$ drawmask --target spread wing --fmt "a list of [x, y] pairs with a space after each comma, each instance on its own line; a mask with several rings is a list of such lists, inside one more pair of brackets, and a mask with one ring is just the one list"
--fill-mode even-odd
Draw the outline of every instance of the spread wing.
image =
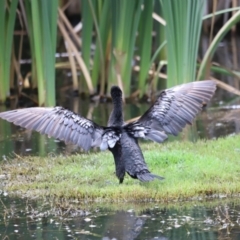
[[199, 111], [201, 111], [203, 104], [208, 102], [214, 94], [216, 87], [215, 81], [205, 80], [206, 81], [193, 82], [177, 86], [166, 90], [161, 93], [156, 101], [144, 114], [140, 119], [132, 123], [126, 124], [124, 127], [127, 131], [135, 137], [140, 137], [152, 140], [160, 143], [167, 138], [167, 134], [171, 134], [176, 136], [187, 124], [191, 124], [193, 120]]
[[72, 143], [81, 147], [86, 151], [95, 146], [100, 146], [102, 139], [102, 135], [104, 132], [104, 128], [96, 124], [92, 121], [87, 119], [61, 107], [48, 108], [38, 107], [30, 108], [9, 111], [0, 113], [0, 118], [4, 119], [15, 124], [30, 130], [34, 130], [47, 135], [64, 141], [67, 143]]

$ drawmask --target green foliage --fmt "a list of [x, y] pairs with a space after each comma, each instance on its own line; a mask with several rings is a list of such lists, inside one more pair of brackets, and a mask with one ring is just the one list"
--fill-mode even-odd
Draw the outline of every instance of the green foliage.
[[[81, 33], [82, 43], [84, 47], [82, 49], [82, 56], [88, 70], [89, 68], [90, 70], [91, 52], [92, 37], [93, 25], [93, 18], [91, 14], [89, 16], [90, 10], [91, 12], [90, 7], [88, 3], [88, 0], [82, 0], [82, 18], [83, 28]], [[83, 76], [82, 79], [85, 80]], [[86, 81], [82, 81], [84, 82]], [[85, 88], [84, 86], [83, 88]], [[94, 85], [95, 87], [95, 84]]]
[[[92, 79], [94, 86], [97, 86], [99, 77], [100, 75], [100, 94], [103, 95], [104, 93], [105, 84], [106, 80], [106, 74], [105, 57], [108, 39], [109, 33], [109, 27], [110, 21], [108, 11], [109, 13], [111, 0], [100, 1], [96, 1], [88, 0], [88, 3], [90, 7], [91, 13], [93, 17], [95, 27], [97, 35], [96, 49], [93, 60]], [[98, 15], [98, 19], [97, 21], [97, 17]], [[94, 8], [95, 5], [95, 10]]]
[[196, 77], [196, 64], [201, 27], [205, 0], [184, 0], [180, 1], [170, 0], [167, 1], [161, 0], [163, 10], [163, 14], [165, 19], [167, 23], [166, 28], [167, 52], [167, 59], [168, 63], [167, 78], [168, 76], [167, 86], [171, 87], [182, 83], [194, 81]]
[[9, 2], [5, 0], [1, 0], [0, 3], [0, 27], [2, 34], [0, 38], [0, 103], [5, 101], [6, 97], [9, 95], [10, 89], [10, 69], [12, 49], [13, 37], [14, 28], [16, 15], [16, 11], [18, 2], [17, 0]]
[[152, 45], [152, 37], [153, 21], [152, 17], [153, 7], [153, 2], [149, 2], [148, 0], [144, 0], [144, 8], [141, 15], [141, 19], [139, 29], [139, 41], [140, 61], [140, 69], [138, 83], [138, 88], [141, 92], [141, 96], [145, 91], [145, 86], [147, 85], [146, 80], [148, 77], [148, 72], [150, 69], [151, 65], [149, 64], [151, 55]]
[[212, 57], [219, 43], [222, 39], [229, 31], [234, 25], [240, 21], [240, 10], [232, 16], [224, 25], [219, 31], [213, 40], [206, 53], [203, 59], [199, 69], [198, 76], [197, 78], [200, 79], [204, 78], [207, 61], [212, 59]]
[[19, 159], [5, 161], [1, 163], [0, 174], [10, 174], [11, 178], [7, 180], [5, 187], [7, 191], [16, 191], [36, 197], [49, 196], [67, 199], [71, 198], [88, 201], [115, 202], [123, 201], [126, 202], [161, 201], [186, 200], [191, 198], [213, 196], [217, 197], [220, 194], [225, 194], [231, 196], [240, 191], [240, 183], [239, 147], [240, 135], [236, 135], [221, 139], [208, 141], [204, 140], [193, 143], [185, 141], [177, 141], [161, 145], [151, 143], [141, 144], [145, 158], [151, 172], [165, 177], [165, 181], [160, 181], [156, 180], [149, 183], [142, 183], [127, 176], [126, 177], [123, 184], [119, 185], [115, 175], [114, 162], [111, 153], [107, 152], [85, 154], [69, 156], [45, 157], [47, 158], [33, 157], [26, 157]]
[[[195, 80], [198, 48], [202, 21], [207, 18], [231, 11], [239, 10], [239, 8], [231, 8], [203, 16], [203, 10], [207, 0], [183, 0], [179, 1], [173, 0], [140, 0], [136, 1], [122, 0], [81, 0], [82, 29], [79, 38], [65, 15], [59, 0], [46, 1], [48, 0], [36, 1], [20, 1], [19, 10], [26, 27], [30, 43], [32, 64], [32, 77], [31, 86], [38, 89], [39, 105], [55, 106], [55, 58], [57, 31], [57, 24], [64, 40], [69, 56], [69, 63], [60, 63], [61, 66], [71, 68], [72, 72], [74, 90], [87, 91], [92, 95], [98, 88], [100, 95], [106, 94], [106, 89], [116, 84], [123, 88], [125, 96], [130, 96], [133, 90], [138, 90], [141, 96], [145, 93], [151, 83], [151, 89], [156, 90], [157, 86], [162, 86], [162, 80], [167, 79], [167, 87]], [[1, 0], [0, 5], [0, 27], [4, 33], [0, 41], [0, 102], [4, 101], [9, 92], [10, 84], [10, 73], [13, 33], [18, 1], [11, 1]], [[197, 79], [203, 78], [206, 64], [213, 55], [218, 43], [223, 37], [239, 20], [239, 11], [222, 27], [211, 44], [201, 64]], [[167, 76], [158, 72], [167, 62]], [[79, 83], [77, 69], [81, 70]], [[57, 15], [59, 9], [59, 20]]]
[[[112, 61], [110, 64], [111, 68], [110, 69], [110, 82], [116, 84], [116, 79], [118, 80], [118, 84], [123, 86], [125, 95], [129, 97], [131, 84], [132, 60], [133, 60], [135, 44], [137, 31], [140, 19], [141, 12], [142, 0], [136, 1], [124, 1], [118, 0], [116, 1], [112, 1]], [[118, 75], [120, 76], [118, 79]]]
[[33, 45], [34, 50], [36, 59], [36, 67], [38, 87], [38, 91], [39, 105], [42, 106], [42, 105], [53, 106], [55, 105], [55, 61], [56, 41], [56, 37], [57, 33], [56, 29], [57, 15], [57, 11], [58, 1], [56, 0], [50, 1], [44, 0], [42, 1], [31, 1], [31, 13], [29, 12], [31, 16], [33, 25], [30, 27], [34, 28], [29, 32], [32, 33]]
[[56, 50], [57, 30], [57, 16], [58, 0], [41, 0], [41, 12], [42, 32], [41, 30], [42, 36], [42, 45], [41, 49], [43, 50], [43, 64], [44, 68], [43, 70], [45, 83], [46, 99], [45, 104], [48, 106], [56, 106], [55, 76], [55, 54]]

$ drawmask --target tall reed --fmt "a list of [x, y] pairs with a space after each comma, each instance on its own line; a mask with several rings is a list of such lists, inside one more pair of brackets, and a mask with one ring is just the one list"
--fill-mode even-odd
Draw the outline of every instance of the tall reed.
[[[135, 47], [136, 36], [142, 10], [141, 9], [143, 0], [135, 1], [125, 1], [117, 0], [112, 2], [112, 61], [110, 71], [111, 71], [110, 78], [110, 82], [116, 83], [116, 79], [118, 75], [120, 80], [123, 84], [123, 89], [127, 97], [130, 93], [132, 65]], [[151, 5], [153, 1], [149, 1]]]
[[[55, 60], [57, 29], [58, 23], [59, 31], [63, 38], [69, 55], [69, 64], [64, 63], [60, 66], [70, 67], [73, 75], [73, 82], [74, 90], [87, 91], [91, 94], [97, 91], [102, 95], [114, 84], [118, 84], [123, 88], [125, 96], [131, 95], [133, 83], [137, 92], [143, 95], [149, 85], [147, 80], [152, 80], [151, 88], [155, 89], [162, 81], [156, 80], [160, 76], [166, 79], [166, 75], [160, 75], [158, 71], [167, 63], [167, 86], [170, 87], [178, 84], [195, 80], [196, 76], [196, 67], [198, 47], [203, 16], [203, 11], [206, 0], [140, 0], [136, 1], [126, 0], [81, 0], [82, 28], [79, 39], [65, 14], [64, 9], [60, 8], [58, 0], [44, 0], [38, 1], [30, 0], [8, 1], [1, 0], [0, 5], [0, 28], [4, 33], [0, 41], [0, 102], [4, 101], [9, 93], [10, 85], [10, 60], [12, 52], [12, 42], [17, 6], [23, 16], [30, 43], [32, 66], [32, 88], [38, 88], [38, 105], [55, 106], [56, 91], [55, 86]], [[200, 66], [198, 79], [202, 78], [207, 64], [207, 60], [211, 58], [219, 41], [229, 29], [239, 21], [239, 12], [237, 12], [226, 24], [215, 37]], [[239, 6], [214, 13], [212, 16], [230, 11], [239, 10]], [[133, 67], [138, 67], [138, 75], [133, 71]], [[80, 82], [79, 82], [77, 70], [80, 70]], [[149, 71], [153, 65], [153, 70], [149, 76]], [[133, 76], [137, 76], [138, 81], [133, 80]], [[57, 9], [59, 13], [58, 19]]]
[[222, 39], [232, 27], [236, 25], [236, 23], [240, 22], [240, 10], [239, 10], [225, 23], [216, 35], [210, 45], [206, 53], [205, 54], [201, 64], [199, 70], [197, 78], [200, 79], [204, 78], [205, 76], [205, 72], [208, 59], [209, 60], [211, 60], [214, 53], [219, 43]]
[[32, 17], [33, 27], [33, 31], [34, 47], [36, 55], [37, 74], [38, 80], [38, 91], [39, 105], [46, 105], [48, 106], [55, 105], [55, 54], [56, 44], [57, 12], [58, 0], [47, 1], [49, 0], [44, 0], [42, 1], [31, 1]]
[[165, 19], [167, 23], [166, 28], [167, 52], [167, 59], [168, 63], [167, 68], [167, 86], [170, 87], [186, 82], [194, 81], [196, 77], [196, 65], [199, 41], [202, 22], [203, 12], [204, 6], [206, 2], [205, 0], [183, 0], [179, 1], [173, 0], [164, 1], [166, 0], [161, 0], [163, 10], [163, 14]]
[[9, 95], [10, 89], [10, 71], [11, 59], [14, 28], [16, 15], [17, 6], [18, 2], [17, 0], [13, 1], [9, 1], [1, 0], [0, 3], [0, 27], [2, 34], [0, 38], [0, 103], [5, 101], [6, 97]]
[[152, 39], [153, 21], [152, 14], [154, 1], [144, 0], [143, 6], [144, 6], [141, 14], [141, 18], [139, 26], [139, 31], [138, 37], [139, 45], [140, 65], [140, 69], [138, 79], [138, 89], [140, 90], [141, 96], [145, 91], [145, 86], [147, 86], [147, 82], [146, 82], [150, 68], [151, 67], [149, 63], [150, 61], [152, 49]]

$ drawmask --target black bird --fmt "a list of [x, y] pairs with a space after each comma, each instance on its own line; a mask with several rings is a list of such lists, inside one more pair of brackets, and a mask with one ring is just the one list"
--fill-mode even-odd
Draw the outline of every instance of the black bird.
[[43, 134], [63, 140], [67, 143], [73, 143], [87, 151], [92, 147], [100, 147], [101, 150], [109, 149], [112, 153], [115, 161], [116, 173], [120, 183], [122, 183], [126, 172], [132, 177], [144, 182], [151, 181], [156, 178], [163, 179], [162, 177], [150, 173], [146, 164], [141, 150], [138, 144], [138, 138], [145, 138], [160, 143], [166, 139], [168, 134], [177, 135], [187, 124], [191, 124], [196, 115], [202, 108], [203, 104], [210, 100], [216, 88], [215, 82], [210, 80], [194, 82], [181, 85], [162, 91], [155, 102], [138, 120], [128, 124], [124, 122], [122, 108], [122, 92], [120, 88], [116, 86], [111, 87], [111, 95], [113, 103], [113, 109], [109, 118], [107, 127], [100, 126], [92, 121], [61, 107], [48, 108], [40, 107], [36, 107], [9, 111], [0, 113], [1, 118], [20, 126], [31, 130], [35, 130]]

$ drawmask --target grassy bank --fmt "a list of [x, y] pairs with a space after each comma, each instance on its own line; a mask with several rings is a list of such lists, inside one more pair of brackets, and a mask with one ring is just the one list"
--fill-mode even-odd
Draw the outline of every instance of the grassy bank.
[[186, 200], [190, 198], [203, 198], [209, 196], [221, 197], [225, 195], [230, 196], [240, 193], [240, 135], [209, 141], [199, 141], [195, 143], [177, 141], [160, 145], [151, 143], [142, 144], [144, 155], [150, 170], [154, 173], [165, 177], [165, 180], [161, 181], [156, 180], [149, 183], [142, 183], [127, 176], [122, 185], [119, 185], [115, 173], [113, 158], [109, 152], [105, 152], [85, 154], [69, 156], [61, 156], [44, 158], [36, 157], [19, 157], [15, 159], [2, 162], [0, 167], [0, 175], [7, 175], [6, 179], [1, 181], [0, 188], [10, 192], [14, 192], [22, 195], [29, 196], [45, 197], [48, 196], [67, 199], [75, 199], [89, 201], [107, 202], [132, 201], [150, 201], [154, 200], [163, 202], [167, 201], [182, 200]]

